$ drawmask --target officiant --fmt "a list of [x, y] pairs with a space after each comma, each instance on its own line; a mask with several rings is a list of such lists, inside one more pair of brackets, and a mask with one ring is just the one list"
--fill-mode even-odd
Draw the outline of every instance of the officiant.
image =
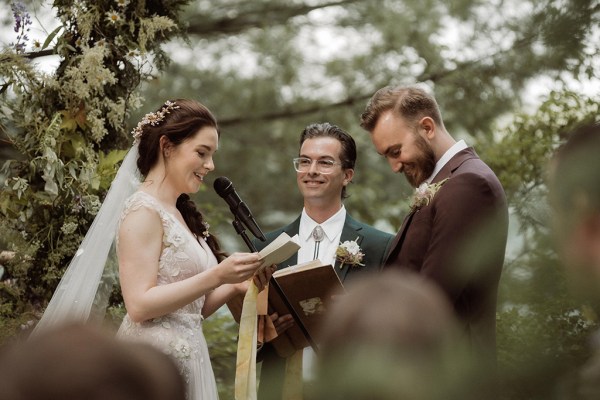
[[[354, 138], [337, 126], [326, 122], [308, 125], [301, 134], [299, 154], [292, 161], [296, 174], [297, 185], [303, 197], [303, 208], [299, 217], [288, 225], [265, 234], [266, 242], [255, 241], [255, 245], [259, 251], [284, 232], [291, 236], [298, 235], [301, 247], [298, 253], [279, 265], [279, 270], [296, 264], [318, 259], [325, 264], [332, 264], [343, 284], [378, 271], [383, 263], [393, 236], [353, 219], [344, 207], [343, 200], [348, 196], [347, 187], [352, 182], [357, 154]], [[265, 343], [257, 357], [258, 362], [262, 362], [258, 394], [260, 400], [291, 398], [302, 390], [302, 384], [289, 379], [294, 370], [302, 370], [302, 376], [305, 384], [314, 380], [314, 352], [308, 347], [287, 358], [279, 357], [272, 343]], [[291, 315], [275, 315], [270, 316], [279, 334], [294, 324]], [[358, 257], [342, 263], [336, 255], [340, 244], [346, 242], [345, 247], [355, 250]], [[286, 364], [289, 372], [286, 381]]]

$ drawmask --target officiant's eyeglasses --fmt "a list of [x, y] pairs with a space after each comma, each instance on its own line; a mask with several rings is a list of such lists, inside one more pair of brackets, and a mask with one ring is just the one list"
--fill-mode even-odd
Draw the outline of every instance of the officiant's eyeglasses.
[[327, 174], [332, 173], [336, 165], [341, 165], [341, 163], [330, 159], [323, 159], [313, 160], [309, 158], [305, 157], [293, 158], [293, 163], [294, 167], [297, 172], [308, 172], [312, 166], [313, 162], [316, 162], [316, 170], [323, 174]]

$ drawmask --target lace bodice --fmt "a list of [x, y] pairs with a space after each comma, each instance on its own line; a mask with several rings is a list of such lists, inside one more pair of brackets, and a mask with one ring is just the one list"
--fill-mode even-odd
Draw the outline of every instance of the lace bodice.
[[[143, 207], [157, 212], [161, 220], [163, 229], [163, 246], [159, 260], [159, 267], [157, 279], [157, 285], [163, 285], [182, 280], [197, 274], [218, 263], [216, 258], [203, 238], [196, 238], [189, 229], [170, 213], [152, 196], [144, 192], [138, 191], [127, 200], [119, 225], [131, 213]], [[178, 314], [200, 314], [204, 301], [204, 295], [194, 302], [177, 311]]]

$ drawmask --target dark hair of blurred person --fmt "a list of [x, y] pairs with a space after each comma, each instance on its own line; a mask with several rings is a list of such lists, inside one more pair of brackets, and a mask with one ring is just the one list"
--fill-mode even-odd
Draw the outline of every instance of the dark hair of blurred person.
[[150, 400], [185, 400], [185, 384], [176, 365], [169, 356], [146, 344], [120, 341], [110, 334], [88, 326], [72, 324], [56, 328], [51, 331], [22, 342], [6, 343], [0, 351], [0, 400], [7, 400]]
[[554, 229], [558, 250], [567, 268], [569, 278], [576, 287], [576, 292], [598, 303], [600, 299], [600, 123], [581, 126], [570, 134], [567, 141], [558, 151], [551, 164], [549, 184], [550, 190], [550, 202], [554, 211]]
[[[567, 271], [567, 277], [571, 285], [572, 292], [582, 300], [595, 306], [595, 312], [600, 311], [600, 128], [600, 122], [581, 126], [568, 134], [566, 143], [558, 150], [550, 165], [549, 184], [550, 194], [549, 198], [553, 211], [554, 233], [558, 251]], [[588, 360], [571, 375], [564, 378], [563, 391], [573, 398], [589, 400], [600, 398], [600, 331], [590, 337], [591, 354]]]
[[464, 335], [460, 329], [452, 307], [443, 292], [432, 282], [415, 273], [404, 271], [389, 270], [379, 275], [363, 279], [350, 287], [346, 296], [340, 297], [330, 311], [319, 338], [321, 351], [319, 382], [314, 394], [316, 399], [354, 399], [407, 400], [460, 399], [473, 398], [474, 384], [467, 379], [472, 379], [472, 365]]

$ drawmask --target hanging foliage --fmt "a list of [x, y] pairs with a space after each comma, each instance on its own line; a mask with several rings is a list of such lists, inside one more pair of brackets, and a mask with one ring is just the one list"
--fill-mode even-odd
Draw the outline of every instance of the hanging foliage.
[[[0, 184], [0, 233], [5, 245], [15, 255], [7, 264], [0, 284], [0, 317], [17, 316], [33, 306], [34, 313], [44, 307], [98, 210], [103, 197], [130, 143], [125, 122], [130, 113], [141, 106], [143, 100], [137, 92], [140, 83], [166, 67], [169, 59], [159, 46], [181, 31], [176, 16], [186, 1], [174, 0], [131, 2], [127, 0], [66, 1], [58, 0], [52, 5], [61, 24], [43, 41], [29, 42], [28, 30], [33, 20], [22, 3], [12, 5], [16, 33], [15, 42], [0, 52], [0, 127], [20, 156], [1, 165], [0, 176], [6, 177]], [[49, 53], [60, 58], [58, 68], [51, 74], [40, 72], [31, 60]]]

